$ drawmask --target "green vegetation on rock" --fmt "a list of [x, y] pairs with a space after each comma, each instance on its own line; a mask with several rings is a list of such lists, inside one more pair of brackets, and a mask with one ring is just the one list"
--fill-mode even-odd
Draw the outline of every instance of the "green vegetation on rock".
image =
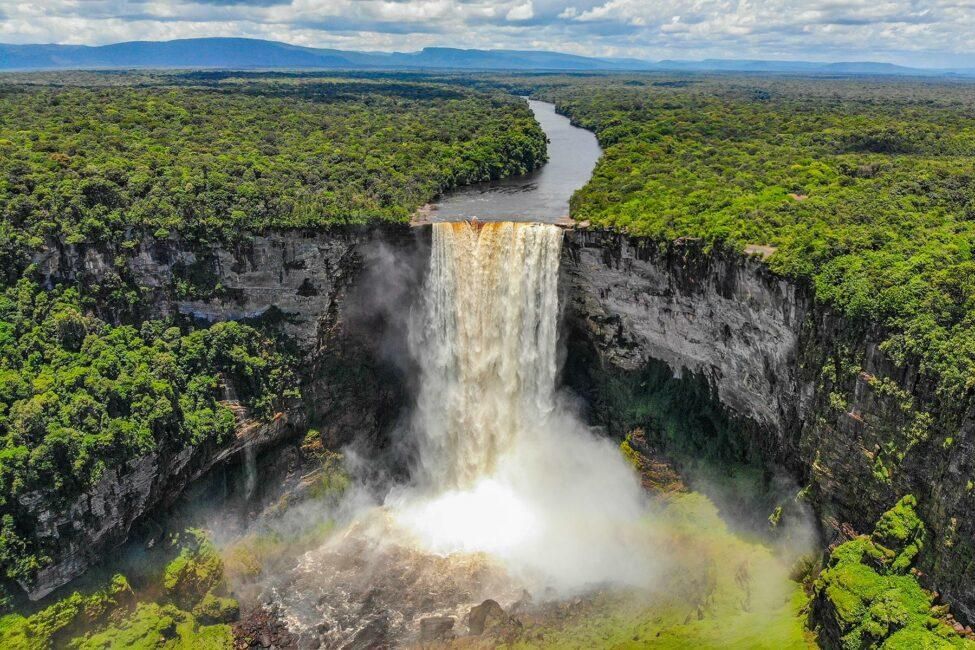
[[190, 530], [183, 534], [180, 553], [166, 566], [163, 577], [163, 586], [168, 597], [174, 602], [191, 609], [195, 604], [200, 603], [219, 585], [223, 577], [223, 565], [220, 557], [204, 531]]
[[75, 289], [44, 291], [26, 279], [0, 294], [0, 547], [0, 569], [6, 578], [30, 581], [31, 576], [48, 562], [44, 538], [38, 536], [38, 519], [47, 510], [60, 511], [104, 477], [127, 471], [128, 464], [155, 453], [177, 451], [207, 442], [220, 443], [231, 437], [237, 423], [234, 413], [222, 403], [225, 386], [232, 386], [240, 400], [257, 416], [270, 416], [276, 404], [295, 394], [295, 380], [288, 363], [271, 342], [252, 328], [233, 321], [187, 332], [158, 321], [146, 321], [139, 327], [110, 325], [85, 312]]
[[947, 608], [933, 606], [934, 595], [921, 587], [911, 568], [926, 539], [926, 528], [915, 511], [916, 499], [908, 494], [880, 518], [872, 535], [862, 535], [837, 547], [832, 553], [828, 564], [815, 583], [817, 621], [821, 624], [823, 638], [829, 645], [851, 650], [866, 648], [906, 649], [911, 648], [975, 648], [975, 642], [958, 635], [945, 619]]
[[110, 617], [127, 610], [134, 604], [134, 596], [124, 576], [116, 575], [106, 587], [87, 595], [75, 592], [50, 606], [28, 617], [17, 614], [10, 614], [0, 618], [0, 646], [13, 649], [40, 650], [65, 643], [73, 636], [92, 626], [105, 623]]
[[[140, 596], [132, 590], [124, 576], [118, 574], [103, 588], [88, 594], [76, 592], [27, 617], [15, 613], [0, 618], [0, 647], [16, 650], [49, 650], [53, 648], [75, 648], [87, 650], [120, 648], [153, 649], [217, 650], [232, 647], [232, 632], [228, 624], [240, 615], [237, 601], [223, 595], [222, 564], [205, 532], [189, 529], [177, 540], [178, 554], [167, 566], [160, 580], [166, 595], [158, 602], [140, 602]], [[150, 587], [149, 594], [154, 595], [158, 590]]]
[[118, 648], [126, 648], [134, 650], [217, 650], [233, 648], [233, 638], [231, 628], [225, 625], [202, 625], [190, 614], [171, 605], [161, 605], [153, 603], [141, 603], [133, 614], [119, 623], [90, 636], [76, 640], [71, 646], [80, 650], [108, 650]]

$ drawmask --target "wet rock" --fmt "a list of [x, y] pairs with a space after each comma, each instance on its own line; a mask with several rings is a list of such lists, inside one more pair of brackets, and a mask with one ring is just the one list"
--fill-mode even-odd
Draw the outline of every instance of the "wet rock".
[[441, 641], [448, 640], [454, 636], [452, 631], [455, 623], [455, 618], [447, 616], [437, 616], [433, 617], [427, 617], [420, 620], [420, 642]]
[[478, 636], [487, 632], [489, 633], [510, 624], [511, 619], [496, 601], [489, 599], [483, 602], [479, 605], [472, 608], [468, 616], [468, 627], [471, 635]]
[[243, 650], [251, 648], [272, 649], [293, 649], [313, 647], [306, 643], [302, 643], [298, 636], [291, 633], [286, 626], [279, 618], [277, 612], [273, 609], [262, 607], [251, 611], [242, 619], [233, 626], [234, 646], [235, 650]]
[[532, 596], [528, 591], [523, 589], [520, 597], [510, 608], [511, 615], [517, 615], [527, 611], [532, 606], [533, 602]]
[[379, 616], [370, 621], [356, 633], [352, 640], [343, 646], [341, 650], [378, 650], [390, 647], [389, 638], [389, 620], [384, 616]]

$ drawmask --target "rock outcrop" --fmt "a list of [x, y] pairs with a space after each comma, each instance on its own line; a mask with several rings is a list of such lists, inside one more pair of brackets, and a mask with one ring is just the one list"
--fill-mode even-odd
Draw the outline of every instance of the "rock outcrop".
[[828, 536], [839, 540], [841, 530], [868, 531], [880, 515], [906, 494], [917, 496], [919, 513], [929, 525], [933, 542], [921, 561], [926, 586], [939, 592], [965, 622], [975, 621], [975, 508], [975, 417], [971, 394], [963, 399], [940, 397], [933, 379], [922, 374], [916, 363], [895, 364], [879, 346], [887, 334], [874, 325], [850, 322], [815, 301], [810, 290], [773, 274], [758, 258], [720, 250], [707, 251], [698, 241], [680, 241], [668, 244], [601, 231], [567, 231], [562, 266], [570, 349], [603, 375], [617, 379], [638, 375], [648, 364], [666, 362], [674, 376], [693, 374], [702, 379], [768, 461], [785, 466], [807, 491]]
[[[164, 239], [142, 238], [134, 251], [120, 253], [114, 246], [70, 245], [51, 240], [34, 260], [40, 280], [48, 286], [60, 283], [78, 284], [89, 294], [124, 284], [138, 289], [148, 310], [139, 316], [162, 317], [176, 314], [207, 322], [252, 319], [278, 314], [284, 330], [304, 349], [312, 349], [318, 340], [321, 317], [334, 309], [335, 295], [361, 271], [361, 248], [384, 236], [400, 237], [406, 234], [393, 227], [386, 230], [366, 227], [336, 227], [318, 232], [301, 230], [273, 232], [243, 237], [234, 245], [194, 242], [175, 236]], [[113, 301], [106, 299], [95, 307], [108, 311]], [[118, 320], [118, 313], [102, 313], [109, 320]]]

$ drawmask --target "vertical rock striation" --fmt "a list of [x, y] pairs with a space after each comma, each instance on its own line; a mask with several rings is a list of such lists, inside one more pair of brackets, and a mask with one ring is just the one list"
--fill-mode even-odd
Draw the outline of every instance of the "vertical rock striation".
[[567, 231], [562, 265], [570, 348], [589, 358], [596, 372], [618, 377], [632, 376], [651, 363], [663, 360], [677, 377], [690, 372], [700, 377], [768, 461], [783, 464], [808, 491], [826, 532], [838, 540], [841, 530], [865, 531], [905, 493], [917, 496], [919, 512], [932, 533], [932, 542], [920, 565], [927, 585], [941, 594], [961, 619], [975, 620], [975, 452], [975, 411], [970, 397], [950, 399], [937, 395], [934, 380], [921, 374], [915, 364], [895, 364], [879, 348], [886, 334], [874, 325], [849, 322], [815, 301], [810, 290], [772, 274], [759, 260], [722, 250], [707, 251], [696, 241], [679, 241], [668, 244], [602, 231]]

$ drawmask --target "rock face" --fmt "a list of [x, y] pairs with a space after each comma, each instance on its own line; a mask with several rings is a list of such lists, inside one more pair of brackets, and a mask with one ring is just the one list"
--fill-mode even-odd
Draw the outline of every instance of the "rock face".
[[22, 496], [21, 503], [27, 510], [37, 507], [35, 536], [48, 548], [56, 549], [52, 554], [52, 562], [39, 571], [32, 582], [20, 584], [31, 599], [39, 599], [84, 573], [88, 567], [102, 558], [107, 550], [125, 541], [134, 523], [151, 510], [171, 503], [190, 482], [201, 476], [216, 464], [249, 448], [255, 451], [276, 443], [300, 428], [301, 422], [293, 422], [284, 414], [270, 422], [241, 420], [237, 436], [222, 446], [204, 445], [179, 449], [159, 449], [126, 465], [109, 468], [92, 488], [58, 511], [46, 510], [41, 504], [48, 502], [40, 492]]
[[592, 234], [585, 231], [567, 231], [564, 283], [570, 298], [569, 313], [583, 320], [605, 362], [624, 370], [637, 370], [650, 358], [662, 360], [676, 372], [702, 373], [716, 390], [724, 406], [765, 427], [780, 430], [795, 417], [799, 387], [797, 362], [799, 333], [809, 306], [795, 286], [773, 277], [759, 262], [724, 256], [709, 257], [695, 253], [694, 247], [675, 246], [668, 251], [659, 251], [655, 243], [606, 234]]
[[[327, 444], [337, 446], [361, 439], [373, 445], [398, 414], [404, 393], [396, 355], [383, 347], [385, 329], [397, 327], [396, 314], [407, 314], [410, 294], [419, 275], [412, 274], [413, 258], [422, 247], [409, 228], [390, 225], [382, 228], [348, 227], [317, 232], [287, 231], [252, 237], [233, 247], [146, 238], [135, 251], [123, 254], [108, 248], [51, 244], [35, 261], [40, 281], [47, 286], [72, 283], [97, 296], [102, 318], [115, 322], [146, 317], [181, 317], [204, 322], [253, 318], [269, 318], [293, 339], [303, 360], [304, 402], [298, 402], [272, 422], [250, 422], [242, 419], [237, 438], [222, 445], [204, 445], [179, 449], [160, 449], [125, 466], [110, 469], [94, 487], [57, 512], [45, 510], [43, 495], [29, 495], [22, 506], [36, 509], [37, 535], [57, 549], [32, 583], [22, 585], [31, 598], [39, 598], [80, 575], [111, 548], [125, 541], [135, 522], [154, 510], [173, 502], [191, 481], [247, 448], [265, 448], [293, 437], [310, 426], [319, 427]], [[117, 307], [107, 294], [118, 287], [137, 287], [148, 310], [133, 314]]]
[[443, 641], [452, 637], [455, 618], [448, 616], [437, 616], [433, 617], [427, 617], [420, 620], [420, 628], [419, 641], [424, 642]]
[[484, 601], [479, 605], [472, 608], [468, 616], [468, 623], [469, 633], [474, 636], [478, 636], [488, 632], [492, 632], [511, 623], [510, 617], [506, 614], [501, 606], [494, 600], [489, 599]]
[[[361, 270], [360, 248], [384, 235], [374, 228], [331, 228], [323, 232], [283, 231], [248, 237], [233, 246], [195, 243], [176, 237], [165, 239], [143, 238], [134, 252], [123, 256], [124, 264], [116, 264], [117, 250], [107, 247], [72, 245], [49, 242], [44, 252], [34, 258], [41, 280], [49, 286], [60, 282], [80, 284], [88, 291], [125, 282], [141, 288], [151, 317], [169, 316], [175, 314], [210, 322], [259, 318], [279, 311], [284, 330], [295, 339], [303, 349], [310, 349], [317, 343], [321, 317], [332, 310], [336, 295]], [[390, 236], [403, 235], [390, 228]]]
[[614, 233], [581, 230], [567, 231], [562, 264], [567, 330], [571, 332], [570, 350], [587, 355], [595, 371], [614, 378], [633, 376], [656, 359], [664, 361], [675, 375], [693, 373], [702, 378], [768, 460], [785, 466], [808, 492], [826, 533], [837, 538], [841, 529], [868, 530], [880, 515], [906, 493], [917, 496], [920, 514], [932, 533], [931, 551], [921, 561], [928, 586], [940, 593], [962, 620], [975, 621], [975, 509], [975, 413], [970, 395], [963, 400], [938, 397], [933, 382], [910, 363], [896, 365], [879, 349], [885, 333], [873, 326], [850, 323], [812, 299], [811, 292], [772, 274], [759, 260], [725, 251], [706, 251], [696, 242], [679, 241], [668, 245]]

